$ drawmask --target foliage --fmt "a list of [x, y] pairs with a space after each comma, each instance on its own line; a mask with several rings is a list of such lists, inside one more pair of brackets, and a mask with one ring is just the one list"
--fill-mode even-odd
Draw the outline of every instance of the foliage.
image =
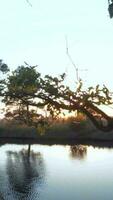
[[[77, 110], [83, 113], [89, 117], [92, 121], [96, 127], [104, 131], [112, 130], [113, 126], [113, 120], [105, 113], [98, 107], [101, 105], [110, 105], [113, 103], [112, 98], [112, 94], [104, 84], [102, 88], [98, 85], [95, 87], [91, 87], [84, 89], [82, 80], [79, 80], [78, 84], [74, 92], [69, 87], [64, 85], [65, 74], [63, 74], [58, 77], [54, 77], [47, 75], [43, 78], [37, 70], [37, 66], [29, 66], [26, 62], [25, 65], [20, 66], [14, 71], [9, 75], [8, 74], [7, 79], [5, 82], [5, 88], [0, 95], [4, 97], [4, 101], [6, 105], [11, 107], [12, 110], [15, 106], [16, 112], [9, 110], [6, 115], [8, 116], [8, 112], [12, 113], [12, 117], [16, 118], [22, 121], [31, 126], [31, 125], [38, 124], [40, 120], [40, 116], [39, 111], [45, 109], [49, 116], [49, 117], [56, 118], [64, 110], [74, 111]], [[107, 122], [103, 124], [103, 118]], [[45, 120], [43, 115], [41, 119]]]
[[8, 65], [4, 63], [2, 59], [0, 59], [0, 71], [3, 73], [7, 73], [9, 70], [8, 66], [6, 66]]
[[[7, 81], [7, 91], [5, 92], [5, 96], [4, 101], [6, 104], [7, 105], [11, 105], [16, 107], [16, 110], [13, 110], [12, 114], [14, 118], [20, 120], [29, 125], [31, 122], [31, 120], [37, 113], [33, 110], [32, 109], [29, 113], [29, 100], [33, 100], [32, 99], [31, 95], [34, 95], [37, 91], [39, 87], [39, 80], [40, 74], [36, 72], [36, 66], [28, 66], [26, 63], [26, 67], [23, 66], [19, 66], [16, 70], [12, 72], [12, 74], [8, 76]], [[7, 113], [6, 117], [7, 116], [8, 118], [8, 113], [11, 117], [11, 112]]]
[[5, 90], [5, 86], [6, 82], [4, 77], [3, 79], [3, 75], [5, 75], [9, 70], [8, 66], [3, 62], [4, 61], [0, 59], [0, 72], [2, 76], [2, 79], [0, 81], [0, 93], [1, 95], [0, 96], [2, 96], [2, 91]]

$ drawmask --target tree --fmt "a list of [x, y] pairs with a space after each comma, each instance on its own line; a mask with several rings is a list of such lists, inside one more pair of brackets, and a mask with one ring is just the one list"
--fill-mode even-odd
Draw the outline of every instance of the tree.
[[113, 0], [108, 0], [108, 9], [110, 18], [113, 18]]
[[[62, 84], [64, 77], [60, 80], [55, 77], [56, 78], [49, 77], [50, 80], [51, 78], [51, 82], [48, 82], [48, 88], [46, 84], [42, 86], [44, 96], [47, 102], [60, 112], [61, 112], [61, 109], [65, 109], [70, 111], [74, 111], [77, 110], [85, 114], [93, 123], [97, 128], [103, 131], [109, 131], [113, 129], [113, 118], [109, 116], [105, 113], [98, 107], [101, 105], [109, 105], [113, 104], [112, 97], [112, 93], [108, 90], [106, 86], [104, 84], [102, 88], [98, 85], [94, 88], [95, 87], [90, 87], [86, 90], [84, 92], [83, 87], [83, 86], [80, 81], [78, 86], [75, 91], [70, 90], [70, 88]], [[56, 81], [57, 79], [57, 83], [56, 85]]]
[[[102, 88], [98, 85], [94, 88], [95, 87], [90, 87], [85, 90], [83, 88], [83, 84], [81, 80], [80, 80], [78, 85], [75, 91], [72, 91], [69, 87], [64, 85], [65, 74], [63, 74], [58, 77], [53, 77], [47, 74], [43, 79], [39, 72], [37, 72], [36, 67], [27, 65], [25, 66], [20, 66], [8, 76], [7, 81], [7, 89], [2, 92], [2, 96], [4, 96], [4, 102], [8, 105], [14, 106], [18, 107], [18, 116], [29, 125], [33, 124], [33, 118], [34, 114], [38, 122], [39, 117], [39, 113], [36, 113], [36, 108], [45, 108], [49, 113], [52, 117], [56, 116], [64, 110], [74, 111], [77, 110], [87, 115], [93, 123], [97, 128], [103, 131], [109, 131], [113, 129], [113, 119], [101, 110], [99, 106], [102, 105], [109, 105], [113, 104], [112, 98], [112, 94], [104, 84]], [[34, 106], [34, 111], [31, 110], [30, 107], [33, 108]], [[16, 115], [17, 117], [17, 112]]]
[[[29, 66], [26, 62], [26, 67], [22, 66], [19, 66], [16, 70], [12, 72], [12, 74], [8, 76], [7, 81], [7, 91], [5, 91], [5, 96], [4, 101], [6, 104], [7, 105], [11, 105], [13, 108], [15, 105], [16, 109], [11, 112], [10, 113], [9, 109], [6, 116], [10, 117], [14, 117], [16, 119], [21, 120], [27, 124], [29, 125], [31, 122], [31, 117], [34, 114], [32, 109], [30, 114], [29, 105], [29, 101], [32, 101], [33, 95], [38, 91], [39, 83], [39, 79], [40, 75], [37, 71], [36, 73], [36, 66]], [[32, 112], [32, 115], [31, 114]]]

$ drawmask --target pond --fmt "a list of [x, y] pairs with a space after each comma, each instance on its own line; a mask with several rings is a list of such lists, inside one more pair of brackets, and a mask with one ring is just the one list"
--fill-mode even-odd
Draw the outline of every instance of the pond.
[[0, 200], [65, 200], [113, 200], [113, 148], [95, 148], [92, 146], [75, 145], [71, 146], [67, 145], [54, 145], [50, 146], [37, 144], [29, 146], [30, 145], [24, 145], [7, 144], [0, 146]]

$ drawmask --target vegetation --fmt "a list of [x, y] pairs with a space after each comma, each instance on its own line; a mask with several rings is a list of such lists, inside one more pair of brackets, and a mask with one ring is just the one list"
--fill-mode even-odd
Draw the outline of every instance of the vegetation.
[[[51, 119], [57, 119], [58, 115], [62, 113], [66, 110], [70, 111], [75, 111], [77, 110], [82, 113], [86, 115], [93, 123], [97, 128], [103, 131], [109, 131], [113, 129], [113, 119], [101, 110], [99, 106], [102, 105], [112, 105], [113, 103], [112, 98], [112, 94], [104, 84], [102, 88], [98, 85], [95, 87], [90, 87], [84, 90], [83, 87], [83, 83], [80, 79], [74, 92], [69, 87], [64, 85], [65, 74], [60, 75], [59, 77], [54, 77], [47, 75], [43, 78], [37, 70], [37, 66], [29, 66], [26, 62], [25, 65], [20, 66], [15, 70], [7, 74], [6, 78], [0, 81], [0, 91], [1, 101], [5, 103], [5, 110], [6, 114], [5, 115], [8, 120], [16, 120], [29, 126], [34, 126], [38, 128], [50, 124]], [[9, 71], [8, 66], [1, 61], [0, 67], [1, 73], [5, 73]]]
[[108, 0], [108, 9], [110, 18], [113, 18], [113, 0]]

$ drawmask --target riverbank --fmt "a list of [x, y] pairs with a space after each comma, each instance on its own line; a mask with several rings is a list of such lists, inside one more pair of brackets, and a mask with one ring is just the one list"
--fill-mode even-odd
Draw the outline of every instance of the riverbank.
[[73, 140], [69, 139], [64, 139], [60, 140], [54, 139], [56, 140], [52, 139], [41, 139], [25, 138], [0, 138], [0, 146], [4, 145], [5, 144], [11, 144], [28, 145], [32, 145], [36, 144], [45, 145], [51, 145], [49, 146], [56, 145], [68, 145], [72, 146], [79, 145], [91, 146], [101, 148], [113, 148], [113, 139], [112, 141], [104, 140], [96, 140], [88, 139], [90, 140], [78, 139]]
[[6, 125], [8, 126], [1, 125], [0, 128], [0, 142], [1, 144], [8, 143], [27, 144], [36, 144], [34, 143], [42, 144], [46, 144], [50, 145], [55, 144], [71, 145], [82, 144], [104, 147], [113, 147], [113, 131], [111, 132], [104, 132], [97, 130], [89, 121], [86, 123], [74, 123], [76, 124], [68, 123], [61, 123], [55, 124], [49, 128], [47, 129], [45, 133], [39, 133], [37, 129], [32, 127], [14, 126]]

